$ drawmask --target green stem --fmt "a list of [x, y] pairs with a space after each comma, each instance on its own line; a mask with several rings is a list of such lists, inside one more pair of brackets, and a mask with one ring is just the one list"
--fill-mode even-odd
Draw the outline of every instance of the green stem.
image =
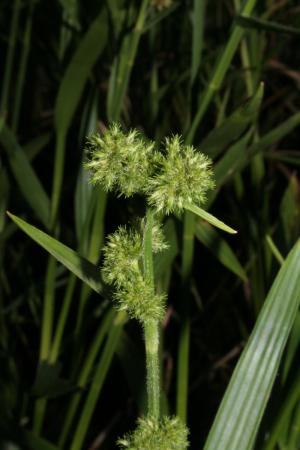
[[148, 415], [155, 419], [159, 420], [160, 414], [160, 390], [159, 347], [159, 329], [157, 320], [151, 320], [144, 325], [144, 330], [145, 340], [147, 384], [148, 408]]
[[16, 92], [15, 96], [14, 107], [12, 117], [12, 129], [16, 132], [18, 128], [20, 115], [21, 103], [23, 94], [26, 75], [30, 45], [32, 29], [32, 24], [33, 12], [35, 4], [33, 0], [30, 4], [29, 9], [24, 35], [22, 40], [22, 44], [23, 44], [19, 67], [17, 83], [16, 84]]
[[[147, 398], [148, 396], [148, 415], [158, 420], [160, 416], [160, 379], [159, 356], [159, 324], [157, 320], [149, 320], [144, 325], [145, 346], [146, 358]], [[146, 280], [152, 287], [154, 293], [154, 276], [153, 265], [152, 242], [152, 233], [154, 217], [154, 212], [148, 208], [146, 216], [146, 224], [144, 234], [144, 275]]]
[[0, 110], [1, 114], [7, 114], [8, 103], [10, 88], [13, 78], [12, 74], [13, 68], [13, 63], [15, 52], [16, 44], [18, 36], [18, 30], [19, 20], [21, 5], [21, 0], [15, 0], [14, 5], [13, 14], [10, 29], [10, 33], [8, 43], [8, 51], [5, 63], [5, 69], [2, 87], [2, 91], [1, 100]]

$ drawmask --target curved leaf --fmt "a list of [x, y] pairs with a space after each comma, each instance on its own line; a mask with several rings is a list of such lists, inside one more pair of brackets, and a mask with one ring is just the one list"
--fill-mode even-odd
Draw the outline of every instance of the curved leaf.
[[300, 301], [300, 240], [298, 240], [286, 259], [273, 284], [262, 309], [255, 327], [238, 363], [224, 397], [211, 430], [204, 450], [248, 450], [252, 448], [278, 369], [281, 357], [298, 309]]
[[52, 237], [14, 215], [8, 212], [8, 216], [30, 237], [51, 254], [55, 258], [95, 291], [100, 294], [103, 288], [100, 277], [100, 271], [96, 266], [86, 259], [82, 257], [76, 252]]

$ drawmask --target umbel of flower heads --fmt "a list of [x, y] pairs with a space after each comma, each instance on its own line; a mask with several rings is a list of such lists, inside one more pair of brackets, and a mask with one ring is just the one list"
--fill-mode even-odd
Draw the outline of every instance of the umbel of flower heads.
[[178, 135], [165, 140], [162, 149], [156, 149], [154, 142], [148, 141], [136, 130], [132, 130], [127, 133], [123, 132], [120, 125], [115, 122], [102, 137], [97, 134], [88, 139], [87, 150], [88, 158], [85, 164], [91, 175], [91, 182], [99, 185], [106, 191], [113, 191], [118, 195], [129, 197], [137, 193], [144, 195], [147, 203], [147, 215], [134, 230], [122, 227], [108, 237], [104, 250], [103, 279], [114, 287], [115, 306], [120, 310], [126, 311], [130, 317], [138, 320], [143, 326], [145, 338], [148, 408], [148, 415], [138, 420], [136, 430], [118, 441], [119, 447], [131, 450], [185, 450], [188, 446], [188, 430], [177, 417], [160, 417], [159, 346], [159, 323], [163, 318], [165, 310], [165, 296], [155, 292], [152, 255], [167, 248], [160, 225], [155, 216], [161, 217], [166, 214], [174, 213], [181, 214], [186, 208], [216, 226], [231, 233], [235, 231], [202, 209], [201, 205], [205, 202], [207, 191], [214, 187], [211, 160], [191, 146], [185, 146]]
[[100, 185], [106, 191], [115, 191], [120, 195], [129, 197], [136, 193], [141, 193], [145, 194], [147, 202], [155, 211], [167, 214], [175, 212], [180, 213], [189, 205], [199, 206], [205, 203], [207, 191], [214, 187], [213, 174], [211, 167], [211, 160], [191, 146], [184, 146], [180, 137], [176, 135], [170, 138], [166, 138], [162, 151], [156, 150], [154, 142], [147, 141], [135, 130], [124, 133], [119, 124], [114, 123], [102, 137], [97, 134], [92, 136], [88, 141], [87, 147], [88, 157], [85, 167], [90, 170], [92, 183]]

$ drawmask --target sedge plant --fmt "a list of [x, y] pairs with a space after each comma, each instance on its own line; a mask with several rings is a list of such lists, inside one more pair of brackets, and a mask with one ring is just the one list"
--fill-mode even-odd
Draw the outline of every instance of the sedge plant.
[[191, 211], [213, 224], [227, 231], [234, 233], [232, 229], [205, 211], [201, 207], [205, 201], [207, 192], [214, 187], [212, 164], [211, 160], [192, 146], [186, 146], [178, 135], [165, 139], [162, 148], [157, 148], [154, 142], [146, 140], [136, 129], [125, 133], [119, 124], [113, 123], [103, 135], [95, 134], [89, 138], [87, 146], [87, 159], [85, 166], [90, 172], [90, 179], [93, 184], [98, 184], [106, 191], [113, 191], [120, 196], [129, 197], [137, 193], [145, 196], [146, 214], [135, 227], [120, 226], [113, 234], [109, 235], [103, 252], [104, 258], [102, 273], [104, 281], [112, 286], [114, 302], [117, 309], [128, 313], [129, 317], [138, 320], [142, 327], [145, 341], [147, 400], [148, 404], [147, 415], [138, 419], [136, 430], [117, 440], [119, 447], [132, 450], [185, 450], [188, 446], [188, 430], [178, 417], [161, 416], [160, 405], [159, 328], [165, 312], [166, 296], [156, 292], [153, 267], [153, 255], [166, 249], [168, 245], [164, 239], [162, 228], [163, 217], [173, 213], [179, 215], [186, 210]]

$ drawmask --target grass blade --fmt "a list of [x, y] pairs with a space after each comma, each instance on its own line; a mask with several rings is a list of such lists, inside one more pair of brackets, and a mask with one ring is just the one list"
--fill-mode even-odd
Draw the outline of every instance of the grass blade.
[[[203, 96], [198, 109], [186, 138], [187, 143], [192, 143], [198, 127], [215, 93], [220, 87], [223, 81], [225, 75], [230, 65], [237, 48], [243, 36], [244, 32], [243, 28], [236, 24], [229, 39], [222, 55], [217, 64], [211, 79]], [[250, 15], [255, 7], [257, 0], [247, 0], [244, 5], [242, 12], [243, 15]]]
[[213, 129], [203, 141], [199, 145], [201, 151], [206, 153], [213, 158], [219, 155], [229, 144], [238, 139], [253, 122], [256, 117], [262, 101], [264, 89], [263, 83], [261, 83], [254, 96], [239, 107], [227, 118], [222, 123], [218, 128]]
[[215, 229], [206, 223], [198, 222], [196, 226], [196, 236], [199, 241], [204, 245], [214, 254], [218, 261], [226, 267], [243, 281], [247, 281], [247, 275], [245, 271], [240, 263], [229, 245], [225, 240], [221, 238]]
[[103, 287], [100, 278], [100, 271], [96, 266], [65, 245], [40, 230], [14, 215], [8, 212], [8, 216], [29, 236], [52, 255], [55, 258], [95, 291], [101, 294]]
[[20, 190], [27, 201], [46, 228], [49, 226], [49, 219], [50, 203], [47, 195], [21, 147], [16, 140], [15, 136], [5, 124], [3, 124], [0, 134], [0, 141], [7, 153], [10, 166]]
[[268, 295], [252, 334], [235, 370], [206, 443], [205, 450], [249, 450], [253, 445], [263, 413], [265, 409], [279, 365], [283, 350], [296, 315], [300, 299], [300, 239], [288, 256], [277, 276]]
[[89, 392], [82, 410], [81, 417], [75, 432], [74, 435], [70, 450], [81, 450], [91, 419], [107, 373], [120, 338], [123, 325], [125, 323], [126, 317], [125, 312], [119, 312], [116, 316], [109, 332], [105, 346], [98, 365], [95, 371], [94, 377]]
[[195, 205], [185, 205], [185, 209], [186, 209], [192, 212], [209, 223], [218, 228], [231, 234], [235, 234], [238, 232], [237, 231], [233, 229], [206, 211], [199, 207]]

